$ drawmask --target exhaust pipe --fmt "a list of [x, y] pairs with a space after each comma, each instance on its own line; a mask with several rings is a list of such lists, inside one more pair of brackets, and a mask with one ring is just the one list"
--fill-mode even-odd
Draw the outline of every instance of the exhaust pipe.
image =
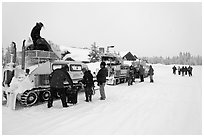
[[24, 71], [25, 67], [25, 41], [27, 40], [23, 40], [22, 53], [22, 65], [21, 63], [22, 67], [21, 67]]
[[16, 47], [16, 43], [14, 42], [12, 42], [13, 46], [13, 57], [12, 61], [15, 65], [16, 61], [16, 55], [17, 57], [16, 53], [16, 49], [17, 51]]

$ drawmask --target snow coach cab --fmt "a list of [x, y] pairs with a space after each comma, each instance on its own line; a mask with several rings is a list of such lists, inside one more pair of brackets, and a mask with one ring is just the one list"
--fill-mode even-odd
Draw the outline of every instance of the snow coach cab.
[[82, 68], [87, 68], [87, 64], [86, 66], [84, 63], [73, 61], [57, 61], [53, 62], [52, 66], [52, 70], [54, 70], [60, 68], [61, 68], [66, 65], [68, 66], [68, 72], [70, 76], [73, 81], [74, 84], [77, 84], [78, 82], [78, 81], [82, 80], [83, 76]]

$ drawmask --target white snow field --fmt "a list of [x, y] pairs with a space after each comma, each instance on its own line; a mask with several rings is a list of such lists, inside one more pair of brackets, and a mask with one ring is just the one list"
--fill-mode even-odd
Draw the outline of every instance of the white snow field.
[[107, 98], [106, 100], [99, 100], [99, 90], [93, 97], [93, 101], [89, 103], [85, 102], [85, 98], [84, 93], [79, 93], [78, 98], [78, 104], [63, 109], [60, 100], [54, 100], [54, 107], [50, 109], [47, 108], [47, 102], [30, 107], [26, 107], [18, 106], [18, 110], [12, 110], [6, 107], [4, 102], [2, 106], [2, 134], [5, 135], [202, 135], [202, 66], [193, 66], [193, 77], [174, 75], [172, 73], [172, 65], [167, 66], [163, 65], [153, 65], [155, 72], [154, 78], [155, 82], [153, 83], [149, 83], [149, 77], [145, 79], [145, 83], [139, 83], [139, 79], [137, 79], [135, 84], [131, 86], [127, 86], [127, 83], [122, 84], [115, 86], [107, 85], [105, 87]]

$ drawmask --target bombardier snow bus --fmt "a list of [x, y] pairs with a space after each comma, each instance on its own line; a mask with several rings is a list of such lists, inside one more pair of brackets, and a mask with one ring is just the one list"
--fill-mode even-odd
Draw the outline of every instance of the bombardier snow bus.
[[[38, 100], [45, 101], [49, 100], [50, 94], [49, 75], [55, 69], [63, 67], [65, 65], [67, 65], [69, 69], [68, 72], [73, 81], [75, 87], [79, 88], [77, 89], [81, 88], [81, 86], [79, 82], [77, 82], [83, 78], [82, 68], [84, 67], [84, 64], [79, 62], [71, 61], [55, 61], [53, 62], [49, 62], [43, 63], [37, 66], [35, 66], [33, 70], [26, 76], [22, 78], [23, 77], [20, 77], [20, 79], [19, 81], [19, 77], [15, 78], [13, 78], [14, 80], [17, 79], [19, 86], [20, 87], [25, 85], [23, 84], [27, 84], [26, 86], [30, 85], [28, 88], [24, 89], [17, 88], [16, 91], [18, 94], [17, 93], [17, 98], [23, 105], [28, 106], [34, 105]], [[66, 88], [70, 88], [69, 85], [68, 86], [66, 82], [64, 83]], [[23, 73], [22, 73], [18, 76], [24, 76], [23, 75]], [[12, 87], [12, 82], [11, 85]]]
[[[12, 109], [15, 109], [16, 101], [17, 99], [22, 104], [25, 106], [31, 106], [35, 104], [36, 102], [41, 101], [46, 101], [50, 98], [50, 93], [49, 76], [52, 71], [65, 65], [67, 65], [69, 69], [68, 72], [69, 73], [72, 80], [73, 80], [74, 86], [77, 90], [80, 90], [82, 86], [79, 82], [83, 77], [82, 67], [88, 68], [86, 67], [88, 66], [81, 62], [58, 60], [60, 59], [55, 52], [56, 50], [49, 51], [37, 50], [25, 50], [25, 48], [23, 48], [22, 55], [22, 64], [18, 66], [14, 69], [14, 74], [15, 74], [10, 84], [10, 87], [3, 88], [3, 92], [5, 92], [7, 96], [7, 103], [11, 103]], [[70, 86], [66, 82], [64, 83], [66, 88], [70, 88]], [[10, 97], [11, 95], [12, 100], [8, 100], [9, 95]], [[24, 40], [23, 47], [25, 47], [25, 42]], [[56, 96], [59, 97], [59, 95]]]

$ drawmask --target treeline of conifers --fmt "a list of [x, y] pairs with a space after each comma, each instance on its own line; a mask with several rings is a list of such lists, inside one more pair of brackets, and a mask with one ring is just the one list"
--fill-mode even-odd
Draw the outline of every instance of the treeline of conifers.
[[174, 64], [189, 65], [202, 65], [202, 56], [196, 55], [198, 56], [193, 56], [188, 52], [180, 52], [178, 56], [169, 57], [165, 57], [165, 58], [160, 56], [160, 57], [155, 56], [153, 57], [142, 57], [142, 59], [147, 61], [148, 63], [155, 64], [159, 63], [167, 65]]

